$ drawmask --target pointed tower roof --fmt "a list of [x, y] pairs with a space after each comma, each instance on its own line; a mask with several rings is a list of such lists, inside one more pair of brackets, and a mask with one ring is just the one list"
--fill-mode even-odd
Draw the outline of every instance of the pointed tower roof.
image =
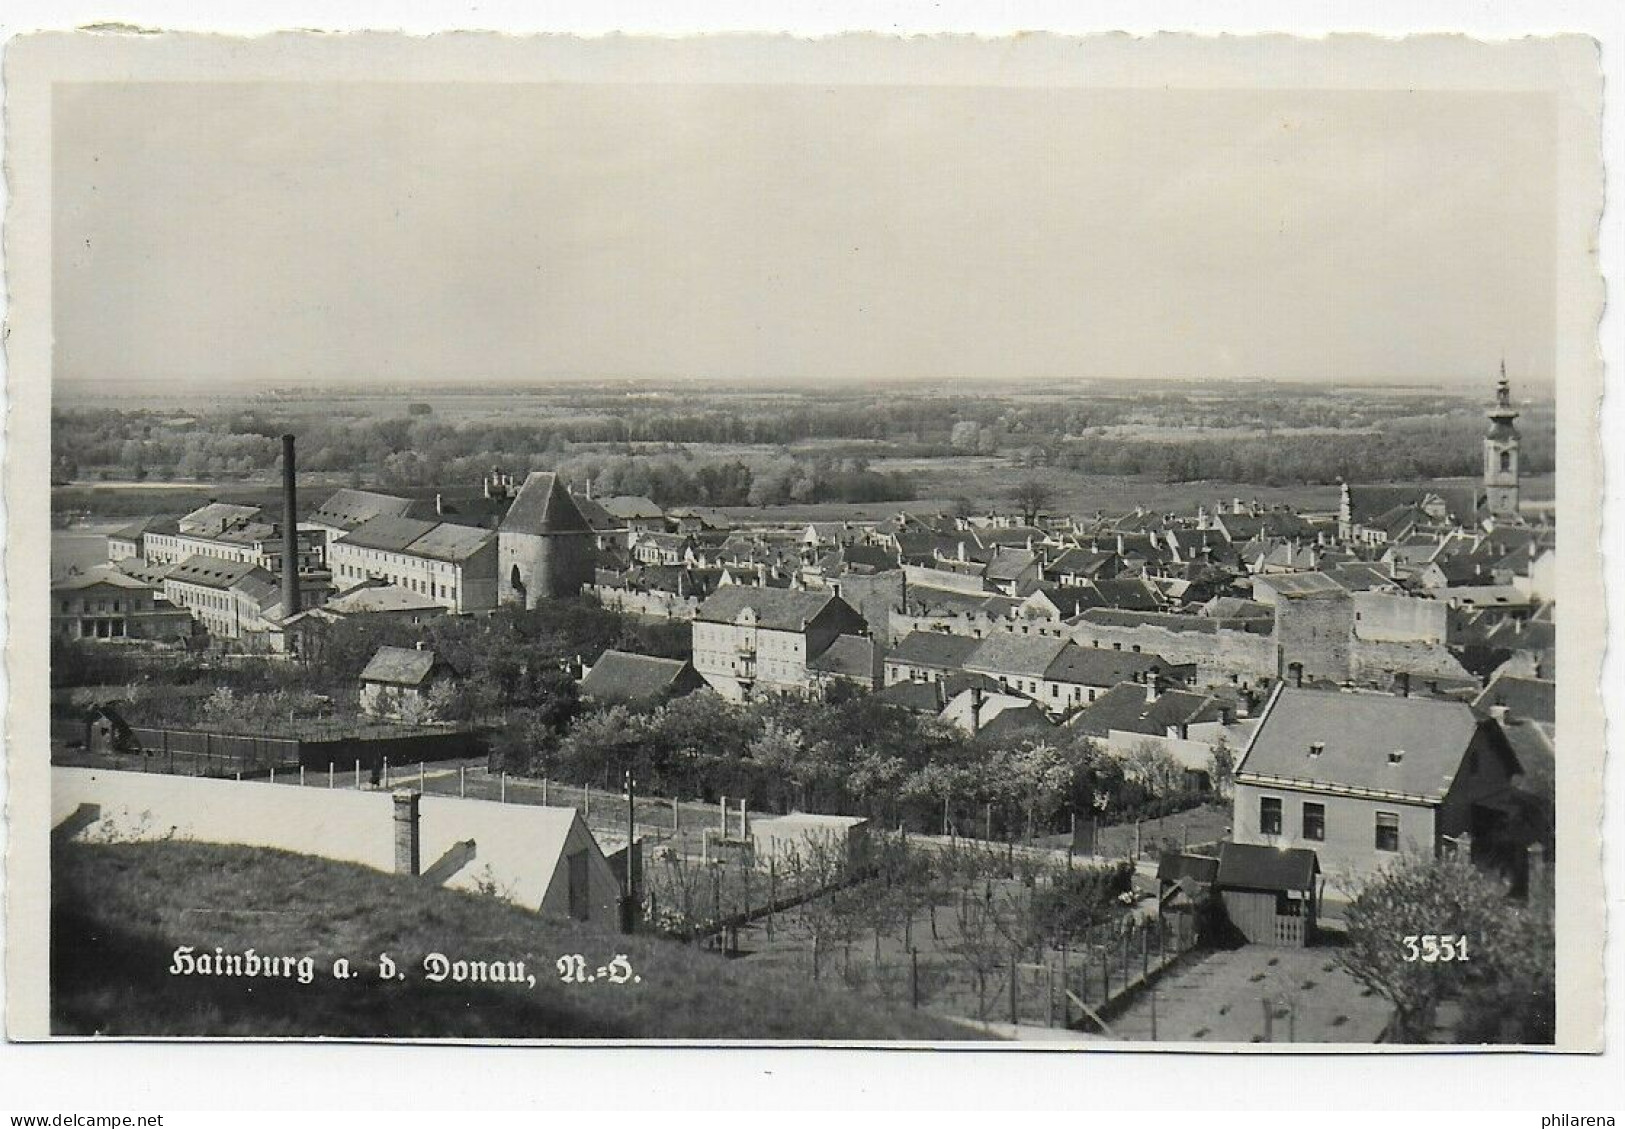
[[592, 527], [565, 488], [558, 475], [552, 472], [531, 472], [525, 479], [500, 527], [501, 531], [532, 534], [591, 533]]
[[1491, 423], [1490, 438], [1515, 438], [1517, 434], [1514, 422], [1520, 413], [1512, 405], [1504, 358], [1501, 363], [1495, 406], [1487, 413]]

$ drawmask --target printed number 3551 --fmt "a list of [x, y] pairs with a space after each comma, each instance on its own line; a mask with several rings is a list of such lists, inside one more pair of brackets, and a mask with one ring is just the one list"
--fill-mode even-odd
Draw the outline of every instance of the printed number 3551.
[[1403, 941], [1403, 959], [1407, 962], [1420, 961], [1424, 963], [1467, 961], [1469, 957], [1466, 935], [1445, 934], [1441, 935], [1428, 934], [1404, 936]]

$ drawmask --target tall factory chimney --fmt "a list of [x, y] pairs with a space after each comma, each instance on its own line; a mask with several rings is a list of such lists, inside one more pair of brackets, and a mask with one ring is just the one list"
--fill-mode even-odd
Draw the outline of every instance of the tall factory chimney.
[[291, 433], [281, 436], [282, 454], [284, 515], [282, 539], [282, 603], [284, 620], [300, 611], [299, 569], [295, 451], [295, 437]]

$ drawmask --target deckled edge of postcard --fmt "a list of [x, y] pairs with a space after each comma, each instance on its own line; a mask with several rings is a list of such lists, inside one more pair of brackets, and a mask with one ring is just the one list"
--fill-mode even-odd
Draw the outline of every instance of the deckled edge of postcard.
[[[385, 33], [286, 33], [250, 38], [105, 27], [18, 37], [5, 46], [6, 173], [11, 200], [4, 231], [9, 306], [7, 349], [10, 406], [6, 474], [10, 635], [8, 642], [7, 1035], [20, 1040], [48, 1038], [49, 787], [48, 722], [49, 442], [51, 362], [51, 87], [54, 82], [219, 80], [509, 82], [685, 82], [1247, 88], [1302, 86], [1310, 76], [1316, 87], [1550, 91], [1558, 118], [1557, 337], [1555, 353], [1558, 419], [1559, 602], [1569, 609], [1559, 630], [1558, 714], [1564, 749], [1557, 790], [1558, 1050], [1602, 1049], [1605, 906], [1602, 867], [1604, 728], [1600, 681], [1604, 647], [1600, 406], [1603, 368], [1598, 335], [1605, 290], [1597, 259], [1603, 184], [1600, 57], [1596, 42], [1583, 35], [1487, 42], [1459, 35], [1293, 37], [1099, 34], [1081, 37], [1029, 34], [1006, 37], [854, 35], [820, 39], [748, 35], [588, 38], [459, 33], [422, 37]], [[1386, 1049], [1361, 1045], [1316, 1048], [1370, 1051]]]

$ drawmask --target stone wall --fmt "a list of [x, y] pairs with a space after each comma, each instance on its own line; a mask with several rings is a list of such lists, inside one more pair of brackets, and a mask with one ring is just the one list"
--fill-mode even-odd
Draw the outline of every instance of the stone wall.
[[665, 591], [636, 591], [618, 587], [595, 585], [584, 588], [584, 592], [597, 600], [603, 608], [658, 619], [687, 622], [693, 619], [701, 601], [696, 597], [683, 597]]

